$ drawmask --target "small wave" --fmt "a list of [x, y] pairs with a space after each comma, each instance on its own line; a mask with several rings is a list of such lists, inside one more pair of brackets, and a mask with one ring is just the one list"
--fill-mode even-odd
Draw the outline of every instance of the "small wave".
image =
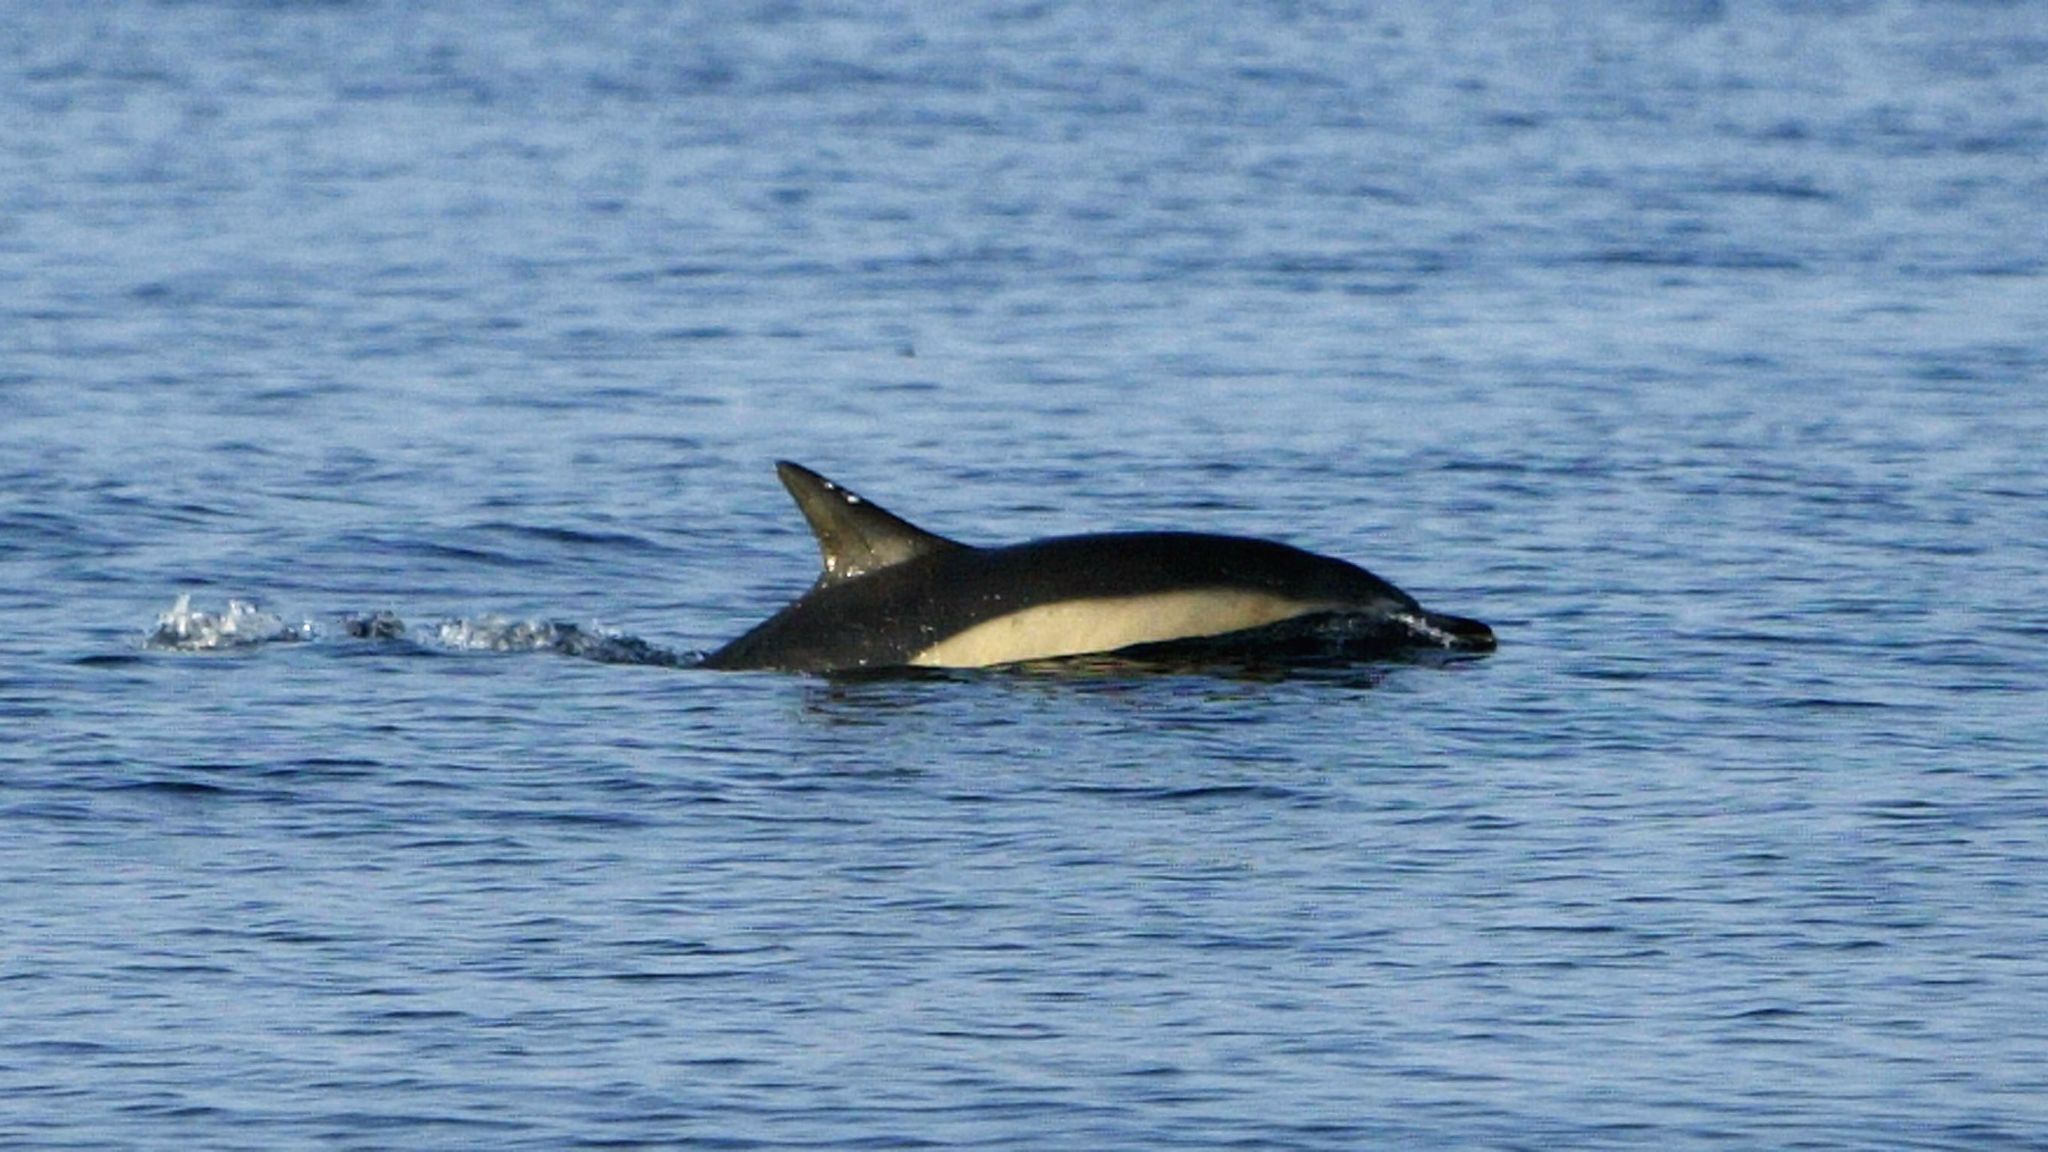
[[[603, 663], [682, 667], [695, 664], [697, 653], [682, 653], [606, 628], [540, 620], [515, 620], [495, 615], [445, 620], [429, 628], [413, 629], [391, 610], [342, 615], [334, 632], [350, 640], [410, 644], [419, 649], [502, 652], [544, 652]], [[181, 594], [144, 640], [144, 648], [177, 651], [205, 651], [246, 648], [273, 643], [296, 643], [322, 639], [323, 632], [310, 620], [294, 624], [241, 600], [230, 600], [226, 612], [214, 613], [192, 608], [190, 594]]]
[[190, 594], [181, 594], [171, 609], [160, 615], [153, 630], [145, 639], [145, 647], [184, 651], [205, 651], [241, 648], [279, 642], [300, 642], [313, 639], [317, 631], [310, 620], [292, 625], [276, 614], [263, 611], [252, 603], [230, 599], [226, 612], [212, 613], [192, 608]]

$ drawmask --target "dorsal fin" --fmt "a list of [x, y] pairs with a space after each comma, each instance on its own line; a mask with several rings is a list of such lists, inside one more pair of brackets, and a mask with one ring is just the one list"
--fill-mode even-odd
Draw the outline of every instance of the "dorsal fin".
[[937, 551], [962, 548], [960, 544], [917, 527], [814, 472], [790, 461], [777, 461], [777, 473], [811, 527], [820, 548], [824, 570], [819, 584], [830, 586]]

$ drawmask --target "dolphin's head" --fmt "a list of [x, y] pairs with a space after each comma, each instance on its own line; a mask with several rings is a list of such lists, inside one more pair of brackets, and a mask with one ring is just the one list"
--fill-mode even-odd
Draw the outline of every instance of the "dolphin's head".
[[1298, 610], [1271, 629], [1261, 629], [1257, 637], [1287, 651], [1300, 650], [1339, 659], [1375, 659], [1407, 653], [1483, 654], [1494, 651], [1498, 644], [1491, 628], [1480, 620], [1431, 611], [1406, 592], [1373, 573], [1350, 562], [1267, 541], [1212, 537], [1181, 537], [1199, 543], [1201, 554], [1227, 557], [1235, 579], [1265, 589], [1296, 604]]

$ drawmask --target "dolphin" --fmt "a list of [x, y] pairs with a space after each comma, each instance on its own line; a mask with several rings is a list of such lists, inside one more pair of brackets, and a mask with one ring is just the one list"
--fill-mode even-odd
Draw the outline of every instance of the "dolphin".
[[1484, 653], [1496, 647], [1492, 629], [1476, 620], [1432, 612], [1392, 584], [1353, 564], [1268, 540], [1188, 532], [1125, 532], [1056, 537], [997, 547], [974, 547], [923, 530], [805, 467], [781, 460], [776, 471], [817, 538], [824, 570], [810, 590], [762, 623], [702, 659], [702, 668], [827, 673], [909, 668], [975, 668], [1108, 653], [1139, 660], [1209, 656], [1379, 658], [1419, 650]]

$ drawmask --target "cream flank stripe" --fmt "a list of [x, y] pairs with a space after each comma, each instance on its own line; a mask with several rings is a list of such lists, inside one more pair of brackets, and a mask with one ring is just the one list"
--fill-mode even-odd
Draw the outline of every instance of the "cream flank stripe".
[[1038, 605], [982, 622], [931, 645], [910, 658], [909, 664], [926, 667], [981, 667], [1032, 660], [1111, 651], [1133, 645], [1220, 635], [1319, 612], [1339, 610], [1342, 604], [1306, 601], [1262, 592], [1231, 589], [1177, 591], [1135, 596], [1067, 600]]

